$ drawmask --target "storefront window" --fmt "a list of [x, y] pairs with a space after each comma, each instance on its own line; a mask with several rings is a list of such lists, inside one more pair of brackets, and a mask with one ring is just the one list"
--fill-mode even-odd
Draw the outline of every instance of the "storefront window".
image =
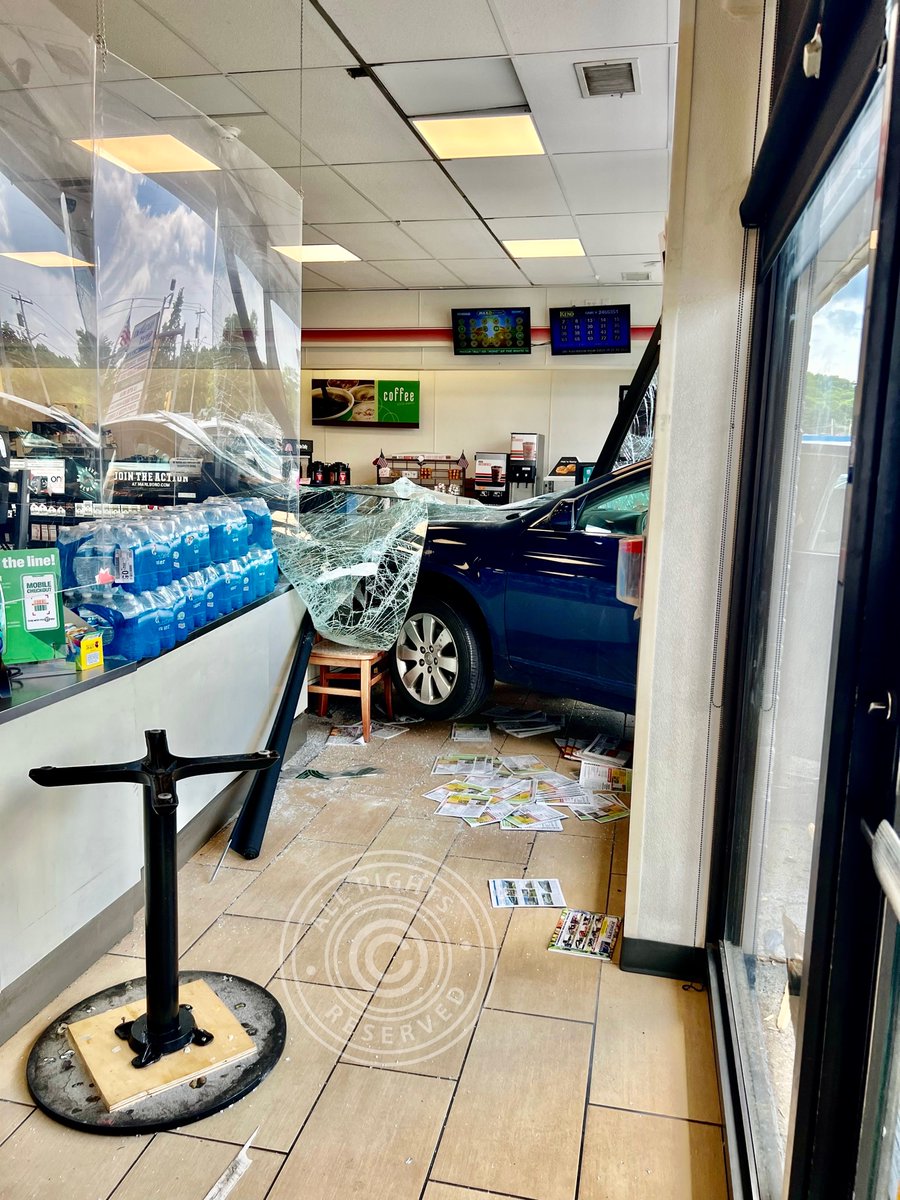
[[[74, 631], [93, 622], [104, 631], [108, 658], [143, 659], [272, 588], [278, 575], [269, 532], [271, 517], [296, 511], [300, 378], [300, 196], [241, 143], [239, 130], [223, 128], [112, 55], [103, 61], [92, 41], [50, 5], [34, 0], [26, 23], [5, 23], [0, 48], [4, 79], [0, 105], [0, 547], [60, 557], [61, 623]], [[176, 632], [161, 639], [119, 636], [121, 624], [138, 625], [138, 608], [173, 614]], [[71, 658], [74, 644], [61, 627], [50, 658]], [[184, 582], [202, 570], [210, 577]]]

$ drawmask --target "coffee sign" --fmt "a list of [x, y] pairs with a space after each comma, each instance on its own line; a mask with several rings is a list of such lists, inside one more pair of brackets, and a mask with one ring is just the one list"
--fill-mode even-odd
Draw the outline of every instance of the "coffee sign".
[[418, 428], [420, 409], [420, 382], [416, 380], [374, 380], [331, 378], [314, 378], [312, 382], [312, 424], [317, 425], [350, 424], [370, 427]]

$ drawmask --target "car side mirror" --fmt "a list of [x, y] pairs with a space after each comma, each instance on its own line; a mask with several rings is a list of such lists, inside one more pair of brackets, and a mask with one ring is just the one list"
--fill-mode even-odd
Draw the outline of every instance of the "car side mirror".
[[574, 503], [570, 500], [562, 500], [551, 512], [548, 517], [548, 526], [555, 531], [564, 532], [571, 532], [574, 521]]

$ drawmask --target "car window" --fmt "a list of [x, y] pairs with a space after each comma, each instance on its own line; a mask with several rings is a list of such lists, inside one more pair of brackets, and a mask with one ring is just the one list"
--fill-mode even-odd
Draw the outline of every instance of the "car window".
[[585, 502], [577, 517], [576, 528], [586, 532], [604, 532], [622, 535], [637, 535], [643, 532], [649, 501], [650, 486], [649, 479], [643, 478], [637, 482], [632, 481], [628, 485], [613, 492], [606, 491], [602, 495]]

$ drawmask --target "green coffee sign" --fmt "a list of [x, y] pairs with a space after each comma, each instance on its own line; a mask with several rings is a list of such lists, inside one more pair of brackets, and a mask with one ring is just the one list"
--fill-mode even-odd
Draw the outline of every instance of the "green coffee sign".
[[0, 654], [6, 664], [35, 662], [65, 656], [65, 634], [60, 601], [60, 567], [58, 550], [0, 550]]
[[420, 398], [420, 382], [415, 381], [379, 380], [377, 384], [377, 423], [419, 426]]

